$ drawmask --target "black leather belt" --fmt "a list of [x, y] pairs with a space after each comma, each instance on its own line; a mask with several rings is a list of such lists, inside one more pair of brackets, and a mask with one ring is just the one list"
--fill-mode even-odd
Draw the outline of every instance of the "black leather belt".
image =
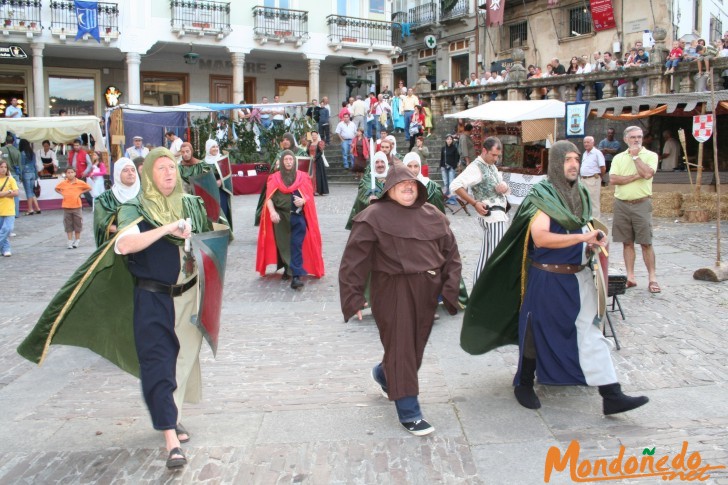
[[488, 211], [501, 211], [505, 213], [507, 209], [501, 206], [486, 206]]
[[156, 293], [163, 293], [168, 294], [172, 297], [176, 297], [181, 295], [194, 286], [197, 282], [197, 276], [195, 276], [190, 280], [184, 284], [176, 285], [168, 285], [154, 280], [137, 278], [136, 283], [137, 288]]

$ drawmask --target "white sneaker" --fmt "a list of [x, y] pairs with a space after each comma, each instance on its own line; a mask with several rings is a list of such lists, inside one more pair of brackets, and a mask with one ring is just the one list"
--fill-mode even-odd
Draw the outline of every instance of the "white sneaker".
[[79, 246], [80, 240], [76, 239], [76, 241], [75, 239], [72, 245], [72, 248], [78, 248]]
[[73, 249], [74, 247], [74, 241], [70, 240], [68, 240], [67, 245], [67, 249]]
[[8, 257], [12, 256], [12, 253], [9, 251], [5, 251], [3, 254], [4, 257]]
[[16, 233], [12, 232], [10, 235], [10, 237], [16, 237], [17, 235]]

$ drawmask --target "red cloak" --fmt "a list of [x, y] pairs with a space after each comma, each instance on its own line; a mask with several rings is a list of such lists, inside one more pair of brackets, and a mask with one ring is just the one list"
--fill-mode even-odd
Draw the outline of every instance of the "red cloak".
[[278, 258], [273, 229], [273, 225], [266, 203], [276, 191], [288, 194], [298, 190], [305, 201], [303, 208], [303, 214], [306, 220], [307, 230], [302, 246], [303, 262], [303, 267], [308, 274], [319, 278], [324, 275], [324, 265], [322, 255], [322, 243], [315, 203], [313, 188], [310, 177], [305, 172], [297, 171], [296, 181], [290, 186], [286, 186], [283, 182], [281, 173], [277, 172], [268, 177], [265, 202], [261, 214], [257, 248], [256, 269], [263, 277], [268, 265], [278, 264]]

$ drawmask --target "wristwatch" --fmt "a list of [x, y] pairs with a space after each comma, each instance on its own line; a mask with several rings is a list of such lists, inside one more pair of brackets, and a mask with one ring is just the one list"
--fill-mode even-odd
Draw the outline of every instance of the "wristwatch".
[[639, 158], [639, 155], [634, 155], [636, 156], [632, 156], [632, 160], [635, 161]]

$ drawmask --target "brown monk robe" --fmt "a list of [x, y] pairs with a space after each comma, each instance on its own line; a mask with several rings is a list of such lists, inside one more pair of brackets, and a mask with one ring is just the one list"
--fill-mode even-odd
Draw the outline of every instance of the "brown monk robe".
[[437, 208], [426, 202], [427, 190], [403, 164], [397, 162], [390, 169], [382, 196], [355, 217], [349, 238], [341, 260], [339, 275], [341, 307], [346, 322], [355, 314], [361, 319], [367, 275], [371, 274], [371, 305], [384, 349], [384, 360], [372, 370], [372, 376], [396, 405], [400, 422], [410, 432], [416, 435], [428, 434], [434, 430], [422, 417], [417, 399], [419, 393], [418, 372], [433, 323], [433, 316], [438, 303], [438, 295], [442, 295], [444, 304], [450, 315], [457, 312], [461, 264], [457, 243], [446, 218]]

